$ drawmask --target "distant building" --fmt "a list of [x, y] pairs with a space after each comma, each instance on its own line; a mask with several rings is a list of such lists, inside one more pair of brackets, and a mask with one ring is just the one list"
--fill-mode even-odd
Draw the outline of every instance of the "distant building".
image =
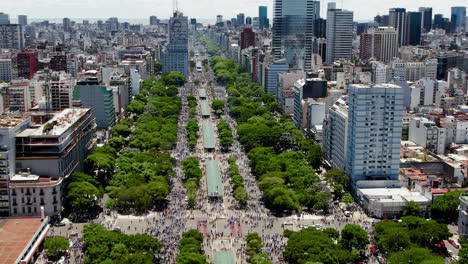
[[353, 12], [345, 10], [340, 9], [336, 9], [336, 4], [332, 2], [333, 3], [329, 3], [327, 14], [327, 30], [326, 35], [327, 39], [326, 56], [326, 63], [330, 64], [337, 60], [346, 60], [350, 61], [352, 58], [352, 51], [353, 29]]
[[67, 70], [67, 56], [63, 54], [57, 54], [52, 57], [50, 61], [50, 66], [49, 68], [54, 71], [62, 71], [66, 72]]
[[9, 15], [4, 13], [1, 13], [0, 11], [0, 25], [3, 25], [10, 24], [10, 22]]
[[248, 25], [252, 25], [252, 18], [250, 17], [246, 17], [246, 23], [244, 24]]
[[89, 78], [85, 80], [77, 82], [77, 84], [74, 88], [73, 93], [73, 100], [79, 100], [82, 106], [86, 108], [91, 108], [96, 118], [96, 123], [98, 128], [107, 128], [111, 127], [115, 125], [116, 119], [115, 108], [113, 102], [113, 94], [112, 89], [105, 86], [100, 85], [99, 81], [95, 78]]
[[34, 75], [37, 71], [37, 57], [35, 53], [29, 52], [21, 52], [17, 55], [18, 77], [28, 79], [33, 79]]
[[430, 7], [420, 7], [419, 9], [419, 13], [420, 11], [422, 15], [422, 20], [421, 25], [424, 32], [430, 32], [432, 27], [432, 8]]
[[391, 8], [389, 12], [389, 26], [390, 26], [396, 29], [398, 34], [399, 46], [402, 46], [407, 45], [408, 41], [408, 25], [406, 13], [406, 9], [404, 8]]
[[451, 22], [453, 29], [454, 32], [464, 32], [466, 24], [466, 7], [462, 6], [457, 6], [459, 7], [451, 7]]
[[10, 112], [18, 112], [23, 113], [28, 111], [31, 109], [32, 105], [31, 95], [30, 91], [29, 82], [22, 81], [18, 81], [10, 84], [8, 88], [8, 107]]
[[256, 36], [255, 32], [253, 32], [252, 28], [244, 28], [242, 32], [241, 31], [240, 42], [240, 48], [241, 50], [245, 49], [249, 47], [255, 47], [256, 37]]
[[[325, 98], [327, 95], [327, 81], [317, 78], [307, 78], [305, 79], [301, 79], [297, 81], [294, 85], [294, 90], [293, 88], [295, 98], [294, 101], [294, 113], [293, 120], [297, 127], [303, 128], [304, 124], [303, 120], [304, 118], [303, 100], [310, 99]], [[307, 114], [307, 109], [305, 109], [305, 114]]]
[[6, 82], [10, 82], [12, 80], [13, 76], [12, 62], [11, 59], [0, 59], [0, 81]]
[[268, 28], [269, 26], [269, 24], [267, 12], [267, 6], [259, 6], [259, 25], [260, 29]]
[[163, 55], [163, 73], [175, 71], [181, 72], [185, 76], [187, 77], [189, 73], [188, 70], [188, 57], [189, 59], [188, 50], [188, 18], [184, 16], [179, 12], [175, 12], [173, 17], [170, 18], [169, 23], [169, 42]]
[[318, 18], [317, 13], [319, 9], [319, 1], [307, 0], [302, 1], [290, 0], [275, 0], [274, 19], [272, 34], [272, 51], [275, 59], [286, 59], [289, 65], [290, 69], [308, 71], [312, 71], [312, 53], [314, 29], [314, 19]]
[[18, 24], [23, 25], [21, 26], [26, 26], [28, 23], [27, 16], [25, 15], [18, 15]]
[[328, 20], [321, 18], [316, 18], [314, 21], [314, 37], [318, 38], [322, 38], [325, 39], [326, 37], [326, 21]]
[[155, 16], [150, 16], [149, 21], [150, 25], [158, 25], [159, 23], [159, 19]]
[[237, 20], [236, 22], [238, 26], [241, 26], [245, 24], [245, 14], [243, 13], [241, 13], [237, 15]]
[[348, 87], [349, 96], [348, 125], [347, 138], [346, 171], [353, 182], [364, 180], [398, 180], [400, 160], [400, 145], [402, 130], [403, 106], [403, 89], [399, 86], [391, 84], [383, 84], [371, 86], [358, 84], [353, 84]]
[[271, 63], [265, 70], [265, 91], [270, 94], [277, 96], [277, 91], [278, 73], [283, 72], [285, 72], [289, 70], [289, 66], [284, 58], [283, 60], [278, 60]]
[[61, 76], [56, 76], [58, 77], [53, 77], [49, 84], [51, 104], [51, 111], [61, 111], [72, 107], [72, 96], [73, 86], [72, 81]]
[[386, 62], [390, 62], [394, 58], [398, 56], [398, 38], [397, 33], [395, 29], [391, 27], [380, 27], [376, 28], [370, 28], [367, 33], [362, 34], [360, 38], [360, 59], [367, 60], [372, 58], [378, 61]]
[[0, 49], [14, 49], [21, 50], [25, 47], [25, 43], [23, 27], [21, 25], [17, 24], [0, 24]]

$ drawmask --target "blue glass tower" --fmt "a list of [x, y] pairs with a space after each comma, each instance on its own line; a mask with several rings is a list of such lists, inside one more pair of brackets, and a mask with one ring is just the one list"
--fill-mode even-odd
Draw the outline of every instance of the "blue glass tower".
[[259, 25], [260, 29], [268, 28], [269, 26], [268, 18], [267, 13], [267, 6], [259, 6]]

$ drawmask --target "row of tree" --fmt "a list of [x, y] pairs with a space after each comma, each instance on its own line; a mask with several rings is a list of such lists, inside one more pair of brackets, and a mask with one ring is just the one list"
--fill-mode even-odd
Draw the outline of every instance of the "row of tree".
[[279, 108], [275, 96], [265, 93], [263, 88], [251, 81], [250, 76], [244, 73], [239, 73], [243, 70], [234, 60], [226, 60], [220, 57], [212, 57], [211, 64], [218, 82], [226, 85], [229, 96], [228, 102], [231, 109], [231, 114], [237, 119], [239, 140], [248, 153], [253, 171], [260, 182], [260, 187], [263, 191], [267, 206], [274, 211], [311, 209], [318, 210], [327, 210], [332, 195], [321, 184], [312, 167], [320, 167], [322, 157], [321, 147], [311, 140], [305, 139], [303, 134], [293, 123], [289, 118], [274, 114]]
[[85, 263], [90, 264], [114, 264], [137, 263], [156, 263], [155, 255], [160, 251], [162, 244], [156, 239], [146, 234], [126, 235], [122, 233], [118, 232], [109, 231], [100, 225], [94, 224], [91, 224], [84, 226], [83, 234], [85, 254]]
[[264, 245], [263, 246], [262, 240], [258, 233], [249, 233], [246, 237], [247, 247], [246, 245], [246, 250], [249, 257], [249, 263], [254, 264], [274, 264], [269, 259], [267, 254], [261, 252]]
[[211, 56], [218, 56], [224, 53], [225, 53], [226, 50], [219, 46], [214, 44], [209, 38], [206, 33], [197, 33], [197, 41], [203, 44], [203, 45], [206, 49], [208, 54]]
[[184, 186], [187, 191], [187, 200], [189, 207], [193, 207], [196, 203], [196, 192], [198, 188], [199, 182], [202, 176], [202, 171], [200, 168], [200, 164], [198, 159], [194, 157], [189, 157], [182, 162], [182, 166], [184, 173], [185, 177], [185, 181]]
[[225, 120], [220, 120], [217, 125], [218, 132], [220, 143], [220, 144], [224, 150], [225, 148], [225, 150], [230, 148], [234, 141], [233, 137], [232, 130], [229, 125]]
[[203, 235], [196, 230], [193, 229], [183, 233], [179, 248], [179, 253], [176, 259], [177, 264], [208, 264], [206, 257], [203, 253], [202, 245], [203, 239]]
[[188, 143], [191, 150], [192, 150], [196, 147], [197, 143], [199, 127], [197, 118], [190, 118], [188, 121], [187, 127], [188, 139]]
[[151, 208], [160, 209], [166, 205], [166, 198], [171, 189], [169, 178], [174, 174], [172, 169], [175, 165], [175, 160], [166, 152], [176, 145], [178, 117], [181, 107], [181, 100], [177, 96], [178, 88], [172, 84], [179, 84], [180, 73], [171, 73], [163, 75], [164, 81], [145, 80], [139, 93], [134, 96], [134, 100], [129, 105], [130, 118], [125, 118], [112, 128], [112, 137], [109, 141], [109, 145], [97, 148], [85, 160], [85, 168], [87, 173], [95, 177], [111, 198], [107, 203], [108, 208], [115, 208], [124, 213], [141, 212]]
[[249, 198], [249, 197], [245, 189], [244, 183], [244, 179], [240, 174], [238, 165], [236, 163], [236, 159], [232, 158], [229, 158], [228, 161], [229, 166], [228, 169], [228, 174], [231, 179], [230, 183], [233, 189], [233, 195], [235, 200], [239, 202], [241, 206], [244, 206]]

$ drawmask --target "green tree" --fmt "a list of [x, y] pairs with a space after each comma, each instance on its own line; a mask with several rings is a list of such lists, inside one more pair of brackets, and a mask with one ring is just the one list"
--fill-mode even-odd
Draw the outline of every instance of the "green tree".
[[120, 137], [111, 137], [113, 138], [109, 139], [109, 144], [112, 148], [117, 149], [121, 149], [125, 144], [125, 140]]
[[434, 201], [431, 208], [432, 213], [432, 217], [438, 221], [446, 223], [452, 223], [457, 221], [458, 215], [457, 209], [460, 202], [459, 198], [463, 191], [453, 191], [445, 194], [440, 198]]
[[144, 113], [145, 107], [145, 103], [138, 100], [133, 100], [128, 106], [128, 111], [136, 115], [140, 115]]
[[413, 201], [409, 201], [405, 204], [403, 212], [403, 216], [418, 216], [421, 214], [421, 210], [420, 205]]
[[242, 204], [245, 204], [249, 198], [248, 194], [247, 193], [243, 187], [239, 187], [235, 189], [234, 194], [234, 198]]
[[58, 236], [54, 236], [56, 237], [50, 237], [45, 240], [44, 244], [44, 248], [47, 252], [47, 255], [48, 259], [54, 261], [59, 259], [61, 254], [67, 250], [69, 249], [69, 242], [66, 238]]
[[354, 203], [354, 199], [350, 193], [345, 193], [343, 196], [341, 201], [346, 204], [350, 204]]
[[185, 83], [185, 77], [182, 73], [178, 72], [168, 72], [161, 77], [161, 81], [165, 84], [164, 85], [168, 86], [172, 85], [181, 86]]
[[445, 260], [441, 257], [433, 255], [428, 249], [422, 248], [412, 248], [407, 250], [391, 253], [388, 259], [388, 263], [393, 264], [409, 263], [416, 264], [443, 264]]
[[159, 62], [155, 62], [154, 66], [154, 70], [155, 74], [160, 74], [162, 71], [162, 65], [163, 67], [162, 63]]
[[67, 190], [66, 198], [68, 201], [72, 209], [81, 212], [88, 210], [94, 205], [97, 199], [102, 197], [102, 194], [99, 189], [90, 183], [86, 182], [73, 182], [68, 185]]
[[341, 232], [341, 242], [343, 246], [343, 248], [350, 250], [354, 249], [363, 250], [369, 243], [369, 239], [366, 231], [359, 226], [357, 225], [351, 224], [347, 224]]
[[212, 106], [213, 110], [223, 110], [223, 109], [225, 105], [223, 101], [216, 99], [214, 101], [213, 99]]
[[116, 124], [112, 129], [112, 133], [114, 136], [118, 136], [127, 137], [131, 134], [131, 130], [128, 126], [120, 124]]

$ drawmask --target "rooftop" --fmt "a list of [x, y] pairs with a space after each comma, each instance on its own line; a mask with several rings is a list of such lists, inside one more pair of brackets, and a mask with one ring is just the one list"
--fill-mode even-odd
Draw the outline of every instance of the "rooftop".
[[398, 188], [361, 188], [358, 190], [370, 199], [368, 200], [377, 200], [381, 202], [402, 202], [413, 201], [419, 203], [428, 203], [432, 202], [429, 199], [419, 192], [411, 191], [404, 187]]
[[0, 264], [11, 264], [15, 263], [36, 233], [40, 227], [42, 223], [41, 217], [26, 217], [24, 218], [0, 218]]
[[17, 115], [4, 115], [0, 116], [0, 128], [5, 128], [14, 127], [18, 125], [28, 119], [29, 119], [29, 117]]
[[61, 135], [91, 109], [88, 108], [70, 108], [62, 111], [54, 115], [55, 116], [43, 125], [38, 128], [34, 129], [26, 129], [21, 133], [17, 135], [17, 137], [38, 136], [57, 136]]

